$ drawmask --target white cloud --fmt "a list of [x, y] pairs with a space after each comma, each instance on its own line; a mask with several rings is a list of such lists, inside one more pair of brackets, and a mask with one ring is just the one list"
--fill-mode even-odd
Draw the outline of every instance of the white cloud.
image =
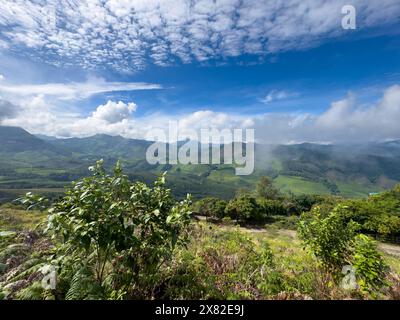
[[266, 104], [268, 104], [274, 101], [283, 100], [290, 98], [296, 95], [295, 93], [290, 93], [286, 91], [282, 90], [271, 90], [261, 101]]
[[42, 95], [51, 96], [61, 100], [71, 100], [84, 99], [96, 94], [108, 92], [122, 91], [145, 90], [159, 89], [162, 87], [158, 84], [140, 83], [106, 82], [102, 79], [90, 79], [89, 81], [82, 83], [58, 83], [36, 84], [0, 84], [0, 91], [4, 94], [8, 94], [22, 96]]
[[380, 102], [367, 108], [358, 106], [355, 98], [351, 95], [345, 99], [331, 104], [331, 106], [316, 122], [316, 128], [326, 134], [335, 133], [337, 139], [344, 140], [372, 140], [396, 139], [400, 138], [400, 128], [399, 124], [400, 116], [400, 86], [396, 85], [386, 89]]
[[0, 52], [3, 50], [10, 48], [9, 47], [8, 43], [5, 41], [1, 39], [0, 40]]
[[136, 104], [132, 102], [127, 104], [120, 101], [118, 102], [108, 101], [106, 104], [98, 106], [95, 112], [93, 112], [92, 116], [94, 119], [103, 120], [109, 123], [115, 123], [123, 121], [124, 119], [128, 119], [131, 115], [137, 108]]
[[3, 81], [5, 78], [1, 73], [0, 76], [0, 81]]
[[23, 101], [18, 108], [18, 113], [13, 113], [9, 105], [4, 109], [0, 103], [0, 110], [7, 110], [2, 117], [1, 125], [9, 125], [20, 126], [33, 133], [38, 133], [63, 137], [82, 137], [102, 133], [113, 135], [120, 135], [130, 138], [145, 138], [150, 130], [157, 128], [168, 130], [169, 121], [179, 121], [180, 132], [183, 136], [193, 130], [198, 131], [202, 128], [230, 129], [239, 128], [255, 128], [256, 141], [277, 144], [281, 143], [310, 142], [356, 142], [379, 141], [391, 139], [400, 139], [400, 84], [385, 89], [381, 100], [372, 105], [366, 106], [358, 104], [355, 96], [351, 94], [341, 100], [333, 102], [327, 110], [319, 115], [304, 113], [268, 113], [260, 115], [247, 115], [233, 114], [208, 110], [202, 110], [181, 115], [153, 114], [140, 117], [133, 116], [137, 106], [134, 102], [127, 103], [109, 101], [105, 104], [98, 106], [94, 112], [87, 116], [69, 111], [57, 109], [47, 103], [43, 94]]
[[319, 141], [342, 142], [346, 143], [351, 142], [356, 142], [379, 141], [390, 139], [400, 139], [400, 128], [399, 124], [400, 114], [400, 86], [396, 85], [385, 89], [381, 100], [375, 104], [368, 106], [359, 105], [354, 95], [350, 94], [344, 99], [334, 102], [331, 105], [326, 111], [319, 115], [306, 114], [302, 113], [292, 114], [282, 114], [272, 113], [261, 116], [256, 119], [256, 136], [261, 137], [265, 141], [274, 143], [301, 142], [307, 141], [314, 142]]
[[[347, 0], [330, 1], [326, 0], [247, 1], [235, 0], [216, 1], [212, 0], [81, 0], [66, 0], [61, 3], [53, 0], [35, 1], [4, 0], [0, 2], [0, 48], [10, 47], [21, 52], [57, 65], [64, 64], [79, 64], [85, 68], [110, 67], [122, 72], [127, 72], [143, 68], [148, 61], [160, 65], [168, 65], [180, 61], [184, 63], [237, 56], [243, 54], [265, 55], [269, 53], [285, 50], [298, 50], [313, 46], [329, 38], [340, 36], [345, 32], [341, 27], [341, 6], [348, 4]], [[397, 20], [400, 13], [400, 2], [396, 0], [353, 0], [351, 4], [357, 8], [357, 28], [363, 29], [392, 23]]]

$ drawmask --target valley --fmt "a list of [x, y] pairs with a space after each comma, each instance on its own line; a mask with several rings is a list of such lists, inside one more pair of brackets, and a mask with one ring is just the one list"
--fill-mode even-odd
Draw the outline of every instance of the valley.
[[342, 145], [322, 145], [307, 143], [288, 145], [267, 145], [255, 144], [255, 172], [248, 176], [236, 176], [234, 165], [192, 164], [147, 164], [145, 156], [147, 148], [151, 145], [150, 141], [124, 138], [120, 136], [99, 135], [83, 138], [60, 139], [39, 135], [35, 136], [20, 128], [1, 126], [0, 131], [0, 202], [8, 201], [21, 190], [40, 190], [50, 196], [56, 196], [70, 182], [87, 175], [89, 166], [99, 159], [104, 159], [105, 168], [109, 170], [117, 160], [121, 160], [125, 170], [131, 179], [151, 183], [161, 172], [168, 171], [168, 182], [177, 197], [182, 198], [186, 193], [190, 193], [196, 198], [207, 196], [215, 196], [226, 199], [233, 197], [238, 190], [252, 189], [261, 176], [272, 177], [274, 185], [284, 193], [307, 194], [340, 195], [346, 197], [365, 197], [372, 193], [377, 193], [394, 186], [400, 179], [400, 141], [395, 141], [352, 146]]

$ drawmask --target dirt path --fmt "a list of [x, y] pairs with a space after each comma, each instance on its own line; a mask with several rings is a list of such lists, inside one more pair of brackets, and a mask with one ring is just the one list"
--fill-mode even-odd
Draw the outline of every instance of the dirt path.
[[[394, 257], [400, 258], [400, 245], [397, 245], [385, 243], [379, 243], [378, 248], [385, 253], [389, 255], [396, 256]], [[261, 227], [239, 227], [239, 228], [242, 232], [253, 233], [263, 233], [268, 234], [266, 233], [271, 232], [266, 229]], [[297, 238], [297, 234], [295, 230], [281, 229], [280, 229], [276, 232], [281, 235], [291, 237], [289, 238], [295, 239]], [[233, 227], [220, 225], [221, 228], [228, 229], [232, 228]], [[206, 221], [205, 217], [197, 216], [199, 220]]]
[[385, 243], [380, 243], [378, 246], [381, 250], [390, 255], [396, 256], [396, 257], [400, 258], [400, 246], [398, 245], [389, 244]]
[[[378, 243], [378, 248], [385, 253], [389, 255], [396, 256], [394, 257], [400, 258], [400, 245], [391, 244], [385, 243]], [[295, 230], [281, 229], [276, 232], [281, 235], [288, 236], [289, 238], [296, 239], [297, 237], [297, 233]], [[266, 233], [269, 231], [263, 228], [256, 228], [240, 227], [240, 231], [241, 230], [245, 232], [256, 233]]]
[[[240, 230], [245, 232], [256, 233], [269, 233], [270, 231], [264, 228], [245, 227], [240, 227]], [[297, 235], [296, 231], [287, 229], [280, 229], [276, 232], [280, 235], [286, 236], [290, 238], [294, 239], [298, 236]]]

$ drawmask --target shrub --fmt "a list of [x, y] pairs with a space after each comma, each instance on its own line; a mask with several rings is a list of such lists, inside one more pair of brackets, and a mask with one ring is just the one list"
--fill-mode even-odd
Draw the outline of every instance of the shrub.
[[368, 232], [381, 235], [391, 235], [400, 236], [400, 217], [392, 215], [384, 214], [375, 214], [366, 220], [363, 225], [363, 229]]
[[245, 195], [238, 198], [235, 198], [230, 201], [229, 202], [225, 209], [225, 213], [230, 217], [237, 220], [242, 222], [259, 221], [261, 217], [259, 206], [256, 201], [256, 199], [250, 196]]
[[368, 237], [362, 234], [358, 234], [354, 240], [354, 246], [352, 260], [352, 264], [355, 269], [359, 284], [362, 290], [376, 289], [386, 284], [384, 280], [388, 270], [388, 268], [381, 255], [377, 250], [375, 242]]
[[225, 208], [227, 204], [227, 202], [218, 198], [211, 197], [207, 197], [203, 199], [202, 199], [197, 202], [196, 203], [194, 207], [197, 212], [201, 215], [203, 215], [207, 217], [212, 218], [222, 219], [225, 215]]
[[260, 208], [260, 212], [264, 217], [268, 216], [281, 215], [287, 215], [287, 210], [282, 201], [276, 200], [258, 199], [258, 204]]
[[46, 210], [49, 206], [49, 200], [46, 198], [40, 195], [36, 195], [31, 192], [28, 192], [24, 197], [16, 199], [14, 203], [20, 204], [26, 208], [26, 210], [32, 210], [36, 209], [37, 210], [42, 211]]
[[322, 202], [323, 200], [323, 196], [317, 195], [291, 195], [293, 196], [289, 197], [285, 205], [288, 214], [293, 215], [291, 214], [299, 215], [304, 212], [307, 212], [311, 210], [313, 206]]
[[357, 281], [362, 291], [367, 291], [373, 289], [377, 289], [385, 285], [385, 278], [387, 271], [387, 267], [381, 255], [378, 251], [375, 242], [365, 235], [356, 233], [360, 226], [353, 221], [348, 219], [348, 207], [339, 205], [326, 215], [322, 213], [318, 207], [314, 208], [310, 213], [302, 215], [298, 230], [300, 237], [313, 254], [319, 259], [321, 264], [325, 270], [332, 274], [337, 281], [340, 274], [340, 270], [346, 265], [351, 265], [355, 270]]
[[380, 194], [372, 196], [365, 200], [350, 200], [345, 203], [350, 209], [348, 213], [348, 217], [361, 224], [361, 230], [366, 233], [387, 236], [392, 236], [396, 237], [400, 236], [400, 198], [395, 188], [394, 190], [384, 192]]
[[[75, 279], [86, 278], [85, 287], [95, 290], [97, 298], [99, 294], [99, 285], [103, 289], [102, 293], [107, 294], [107, 290], [114, 287], [126, 288], [127, 294], [132, 296], [151, 291], [155, 284], [160, 266], [171, 258], [175, 246], [186, 241], [182, 234], [190, 219], [189, 199], [176, 203], [172, 197], [170, 190], [165, 188], [165, 175], [156, 181], [153, 188], [139, 182], [131, 183], [123, 173], [119, 162], [115, 167], [113, 177], [106, 174], [101, 161], [91, 168], [93, 176], [74, 183], [61, 201], [57, 202], [51, 210], [47, 231], [62, 241], [58, 253], [61, 272], [70, 281], [69, 296], [76, 297], [71, 291]], [[89, 285], [90, 279], [95, 280], [98, 285]], [[90, 296], [90, 289], [85, 295]], [[80, 279], [77, 283], [83, 283]]]
[[319, 259], [323, 268], [330, 272], [338, 272], [342, 266], [349, 262], [349, 252], [350, 246], [358, 228], [358, 224], [352, 221], [348, 222], [344, 217], [346, 213], [347, 207], [338, 204], [329, 214], [325, 215], [321, 212], [320, 208], [316, 207], [308, 213], [303, 214], [299, 223], [298, 231], [300, 237], [313, 254]]

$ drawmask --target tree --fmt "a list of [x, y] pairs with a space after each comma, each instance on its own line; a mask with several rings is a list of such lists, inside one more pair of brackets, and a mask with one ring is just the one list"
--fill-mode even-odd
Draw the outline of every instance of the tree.
[[227, 202], [218, 198], [211, 197], [207, 197], [200, 200], [196, 203], [195, 207], [199, 214], [203, 215], [209, 218], [213, 218], [222, 219], [225, 215], [225, 207], [227, 206]]
[[262, 176], [256, 186], [256, 195], [258, 198], [274, 200], [278, 198], [279, 196], [279, 192], [273, 185], [272, 180], [268, 177], [266, 176]]
[[252, 192], [252, 191], [246, 188], [240, 188], [236, 190], [235, 194], [235, 198], [239, 198], [243, 196], [250, 196]]
[[258, 199], [257, 202], [260, 208], [261, 213], [266, 217], [268, 216], [281, 215], [285, 215], [285, 217], [288, 213], [288, 211], [285, 205], [282, 201], [276, 200], [262, 199]]
[[234, 219], [244, 222], [252, 221], [256, 221], [260, 219], [260, 209], [256, 201], [256, 199], [250, 196], [245, 195], [238, 198], [235, 198], [230, 201], [229, 202], [225, 209], [225, 213], [230, 217]]

